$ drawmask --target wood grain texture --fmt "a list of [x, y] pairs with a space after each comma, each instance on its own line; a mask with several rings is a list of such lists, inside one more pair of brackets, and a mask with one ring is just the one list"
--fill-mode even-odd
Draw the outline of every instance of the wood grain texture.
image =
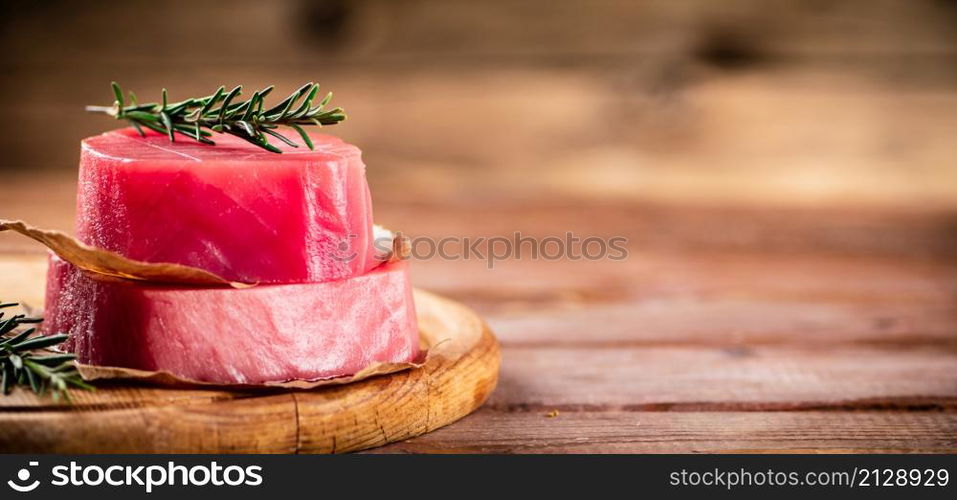
[[[643, 219], [638, 208], [590, 207], [596, 234], [620, 227], [639, 235], [670, 222], [678, 228], [666, 234], [646, 236], [647, 248], [637, 245], [634, 256], [623, 262], [505, 261], [488, 270], [483, 261], [415, 261], [412, 276], [418, 283], [480, 308], [502, 341], [503, 365], [499, 386], [483, 410], [450, 427], [383, 449], [387, 452], [725, 452], [951, 451], [957, 448], [954, 430], [957, 420], [957, 268], [950, 256], [950, 218], [916, 214], [830, 213], [826, 216], [799, 213], [783, 216], [776, 225], [762, 213], [673, 208]], [[342, 450], [376, 439], [400, 439], [408, 435], [380, 425], [389, 412], [418, 405], [402, 398], [383, 401], [380, 410], [351, 422], [361, 430], [350, 439], [332, 441], [325, 429], [335, 427], [323, 399], [296, 392], [294, 402], [270, 403], [272, 413], [299, 409], [299, 421], [323, 432], [312, 437], [290, 428], [270, 451]], [[0, 293], [41, 299], [43, 256], [32, 249], [14, 250], [0, 261]], [[503, 216], [520, 226], [543, 220], [541, 232], [578, 224], [573, 210], [514, 210], [499, 206], [473, 219], [468, 234], [493, 234], [504, 229]], [[450, 231], [467, 210], [459, 205], [435, 213], [430, 205], [404, 204], [387, 212], [393, 219], [432, 235]], [[196, 400], [184, 408], [230, 403], [219, 394], [200, 391], [169, 392], [143, 388], [111, 391], [105, 405], [119, 409], [134, 407], [139, 390], [159, 392], [174, 400]], [[726, 226], [757, 228], [731, 246], [700, 230], [727, 217]], [[33, 287], [10, 287], [16, 274], [33, 277]], [[434, 415], [427, 413], [410, 428], [432, 429]], [[908, 248], [899, 241], [917, 241], [921, 248]], [[561, 412], [557, 418], [544, 417], [552, 409]]]
[[865, 347], [804, 349], [800, 348], [732, 346], [716, 348], [662, 347], [510, 347], [506, 344], [502, 353], [505, 365], [499, 389], [489, 403], [492, 407], [513, 408], [587, 410], [692, 408], [697, 409], [794, 409], [823, 407], [846, 408], [877, 406], [925, 407], [929, 400], [954, 410], [957, 401], [957, 356], [953, 350], [943, 351], [933, 347], [878, 349]]
[[425, 292], [415, 292], [421, 330], [456, 345], [449, 356], [435, 355], [421, 368], [373, 378], [352, 384], [307, 391], [264, 391], [232, 392], [209, 390], [186, 390], [106, 384], [93, 393], [74, 391], [75, 403], [67, 407], [22, 390], [0, 400], [0, 448], [3, 452], [52, 453], [120, 453], [124, 452], [179, 453], [331, 453], [359, 450], [415, 436], [449, 424], [481, 406], [496, 385], [499, 363], [498, 345], [493, 335], [473, 312], [453, 302]]
[[957, 420], [950, 414], [933, 412], [919, 413], [886, 411], [842, 412], [801, 411], [797, 412], [633, 412], [611, 411], [561, 412], [555, 417], [548, 417], [545, 411], [513, 413], [505, 413], [490, 409], [483, 409], [459, 423], [431, 434], [376, 449], [374, 453], [869, 453], [914, 452], [943, 453], [952, 452], [957, 441]]

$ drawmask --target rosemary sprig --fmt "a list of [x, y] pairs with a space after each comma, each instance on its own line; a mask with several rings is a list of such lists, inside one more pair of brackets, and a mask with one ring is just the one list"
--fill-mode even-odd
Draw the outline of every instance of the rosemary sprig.
[[[0, 371], [2, 375], [0, 389], [4, 395], [9, 394], [13, 385], [29, 386], [35, 394], [51, 393], [54, 400], [62, 398], [69, 401], [68, 385], [94, 391], [94, 387], [84, 382], [72, 362], [76, 357], [72, 354], [47, 351], [51, 347], [59, 344], [67, 339], [67, 335], [59, 334], [46, 336], [40, 335], [30, 337], [37, 330], [32, 327], [24, 329], [22, 325], [41, 323], [41, 318], [29, 318], [22, 314], [12, 316], [4, 320], [4, 312], [0, 311]], [[0, 303], [0, 309], [15, 307], [18, 303]]]
[[143, 127], [168, 135], [170, 141], [175, 141], [175, 134], [179, 133], [204, 144], [214, 145], [211, 131], [231, 134], [274, 153], [281, 153], [280, 149], [269, 143], [269, 135], [292, 147], [299, 147], [295, 142], [277, 131], [278, 126], [286, 126], [296, 131], [307, 146], [313, 150], [313, 143], [302, 127], [311, 126], [333, 125], [345, 120], [346, 116], [341, 108], [325, 109], [332, 97], [331, 91], [314, 106], [319, 90], [319, 85], [311, 82], [304, 85], [274, 106], [266, 108], [263, 100], [273, 90], [271, 86], [256, 92], [247, 101], [237, 101], [242, 89], [240, 85], [227, 92], [222, 85], [212, 95], [175, 102], [168, 102], [167, 89], [162, 90], [162, 102], [138, 104], [135, 94], [129, 93], [130, 105], [126, 105], [122, 88], [115, 82], [111, 82], [115, 100], [111, 106], [87, 106], [86, 111], [103, 113], [122, 120], [127, 120], [143, 135]]

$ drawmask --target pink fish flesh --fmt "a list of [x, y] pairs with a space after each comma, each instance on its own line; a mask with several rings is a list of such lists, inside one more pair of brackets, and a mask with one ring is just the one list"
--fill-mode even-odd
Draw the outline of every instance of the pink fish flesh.
[[69, 333], [67, 349], [76, 353], [82, 363], [169, 372], [186, 379], [219, 383], [256, 383], [297, 379], [317, 379], [351, 375], [375, 362], [413, 362], [419, 352], [419, 335], [406, 262], [387, 263], [363, 275], [339, 281], [308, 284], [264, 285], [245, 289], [217, 288], [180, 288], [95, 279], [55, 256], [50, 257], [44, 329], [47, 333]]
[[280, 143], [283, 154], [270, 153], [231, 135], [215, 134], [216, 146], [206, 146], [179, 135], [173, 143], [166, 136], [150, 131], [142, 138], [132, 129], [122, 129], [88, 138], [82, 142], [77, 206], [76, 235], [82, 242], [139, 260], [177, 263], [202, 268], [233, 281], [273, 283], [312, 283], [348, 278], [364, 274], [379, 263], [374, 259], [371, 198], [359, 149], [329, 135], [311, 134], [315, 152], [302, 145], [296, 149]]

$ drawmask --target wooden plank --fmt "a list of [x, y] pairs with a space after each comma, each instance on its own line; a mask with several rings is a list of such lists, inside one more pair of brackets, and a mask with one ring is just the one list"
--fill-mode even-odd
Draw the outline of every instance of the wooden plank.
[[290, 453], [296, 451], [298, 436], [296, 405], [289, 393], [271, 396], [236, 400], [214, 401], [203, 404], [177, 404], [143, 405], [131, 408], [78, 411], [0, 411], [3, 430], [0, 434], [0, 450], [6, 453], [191, 453]]
[[[507, 260], [496, 262], [492, 270], [481, 259], [448, 261], [438, 258], [413, 262], [413, 278], [420, 286], [438, 290], [481, 308], [503, 327], [512, 319], [520, 322], [522, 317], [545, 317], [553, 313], [572, 322], [590, 317], [602, 321], [625, 320], [630, 314], [653, 321], [656, 315], [666, 320], [665, 305], [674, 305], [675, 321], [683, 321], [678, 312], [688, 313], [687, 322], [692, 322], [696, 314], [749, 316], [747, 322], [770, 325], [779, 331], [793, 327], [814, 330], [826, 329], [825, 318], [845, 320], [849, 323], [829, 325], [838, 330], [860, 327], [869, 317], [882, 324], [875, 326], [892, 331], [906, 329], [940, 338], [950, 319], [957, 294], [957, 268], [951, 263], [867, 256], [833, 256], [779, 252], [668, 251], [664, 248], [644, 249], [640, 243], [629, 243], [630, 255], [625, 261], [555, 261]], [[766, 305], [788, 316], [768, 317], [756, 307], [748, 314], [747, 304]], [[867, 335], [867, 331], [846, 332], [850, 335]], [[862, 317], [848, 316], [858, 311]], [[710, 326], [698, 323], [698, 329]]]
[[[76, 61], [135, 63], [145, 67], [175, 57], [180, 64], [209, 64], [215, 60], [238, 64], [253, 60], [307, 63], [318, 55], [338, 64], [349, 58], [365, 62], [384, 58], [452, 63], [465, 60], [471, 63], [512, 58], [532, 63], [574, 60], [620, 58], [652, 54], [694, 53], [712, 45], [743, 51], [760, 61], [771, 56], [902, 55], [947, 54], [957, 50], [949, 21], [950, 9], [934, 1], [850, 1], [824, 8], [785, 1], [768, 10], [760, 0], [723, 1], [720, 6], [706, 0], [675, 2], [662, 1], [568, 0], [559, 5], [543, 0], [470, 2], [466, 0], [411, 0], [398, 3], [381, 0], [309, 4], [287, 0], [266, 3], [246, 0], [226, 6], [215, 3], [199, 6], [187, 0], [172, 0], [160, 6], [143, 0], [128, 2], [122, 12], [100, 4], [61, 3], [41, 8], [22, 8], [10, 13], [18, 28], [2, 39], [13, 55], [36, 58], [35, 64]], [[181, 14], [186, 11], [194, 15], [177, 15], [182, 31], [176, 39], [168, 39], [162, 26], [137, 24], [138, 19]], [[208, 19], [221, 19], [217, 37], [209, 37]], [[62, 40], [81, 39], [85, 42], [63, 49]], [[46, 37], [15, 36], [24, 33], [47, 33]], [[259, 32], [261, 41], [244, 35]]]
[[[741, 252], [743, 257], [756, 258], [770, 254], [792, 258], [799, 253], [811, 253], [816, 258], [840, 255], [862, 257], [861, 265], [879, 262], [866, 257], [899, 256], [928, 260], [935, 257], [949, 258], [957, 255], [957, 237], [951, 229], [957, 219], [955, 211], [927, 206], [914, 210], [869, 208], [764, 208], [642, 202], [631, 202], [622, 200], [586, 201], [573, 198], [531, 199], [522, 201], [496, 198], [496, 203], [490, 206], [477, 199], [436, 197], [415, 198], [402, 191], [410, 182], [396, 179], [397, 183], [377, 191], [377, 216], [386, 224], [414, 236], [501, 236], [512, 238], [515, 231], [533, 237], [556, 236], [563, 239], [568, 231], [581, 238], [589, 236], [623, 236], [629, 239], [629, 248], [636, 251], [660, 250], [694, 252], [709, 265], [721, 265], [726, 252]], [[830, 266], [860, 266], [852, 261], [834, 261]], [[885, 262], [885, 272], [895, 272], [891, 262]], [[774, 261], [758, 260], [757, 265], [773, 265]], [[957, 268], [952, 259], [948, 261], [952, 268]], [[576, 266], [588, 263], [578, 260]]]
[[954, 350], [957, 346], [957, 304], [908, 304], [875, 301], [861, 302], [830, 300], [793, 300], [756, 297], [736, 298], [705, 298], [665, 296], [660, 298], [652, 297], [612, 305], [582, 301], [576, 307], [520, 310], [491, 316], [489, 321], [504, 344], [510, 347], [550, 346], [554, 347], [671, 346], [726, 346], [780, 344], [811, 347], [850, 343], [862, 343], [874, 345], [935, 345]]
[[97, 391], [87, 391], [75, 390], [71, 392], [71, 403], [54, 402], [48, 397], [38, 397], [28, 390], [18, 389], [0, 399], [0, 412], [17, 412], [54, 411], [58, 410], [71, 412], [119, 410], [151, 407], [200, 405], [215, 402], [227, 402], [231, 400], [262, 396], [262, 392], [219, 391], [215, 390], [187, 389], [170, 390], [165, 388], [131, 385], [100, 383]]
[[[357, 71], [325, 76], [322, 84], [333, 90], [352, 118], [334, 133], [363, 147], [377, 200], [473, 200], [486, 205], [502, 200], [547, 200], [782, 207], [854, 206], [955, 209], [957, 193], [950, 168], [952, 152], [947, 132], [957, 126], [957, 96], [952, 89], [920, 91], [876, 88], [871, 79], [825, 74], [756, 74], [747, 78], [720, 76], [675, 90], [673, 106], [661, 106], [645, 89], [614, 90], [614, 76], [571, 71], [473, 70], [472, 74], [371, 74]], [[99, 116], [84, 114], [62, 118], [62, 110], [108, 99], [102, 83], [93, 78], [78, 81], [74, 93], [63, 96], [42, 83], [71, 78], [71, 71], [58, 76], [45, 73], [22, 76], [15, 85], [34, 89], [36, 102], [5, 102], [18, 124], [18, 133], [0, 136], [0, 146], [7, 152], [2, 169], [75, 169], [80, 139], [116, 125]], [[167, 73], [116, 77], [142, 94], [166, 85], [176, 97], [205, 93], [224, 81], [260, 85], [273, 80], [281, 93], [297, 86], [299, 75], [276, 80], [274, 70], [185, 72], [178, 80]], [[838, 80], [826, 88], [803, 88], [800, 82]], [[418, 126], [383, 117], [407, 114]], [[740, 237], [746, 228], [725, 232], [725, 237]], [[52, 120], [60, 120], [56, 131], [47, 126]], [[495, 100], [477, 99], [476, 95], [495, 95]], [[579, 109], [601, 110], [583, 116]], [[895, 154], [885, 153], [891, 143]]]
[[[769, 207], [855, 206], [954, 209], [957, 204], [949, 131], [957, 126], [955, 81], [918, 89], [877, 84], [882, 79], [844, 73], [839, 69], [768, 70], [745, 75], [714, 75], [670, 87], [667, 98], [658, 97], [660, 82], [620, 84], [621, 74], [570, 69], [494, 69], [453, 71], [365, 68], [324, 73], [322, 83], [350, 113], [351, 120], [333, 132], [363, 147], [377, 200], [475, 200], [487, 206], [500, 200], [617, 201]], [[17, 133], [0, 136], [0, 145], [6, 152], [2, 169], [75, 169], [79, 140], [113, 126], [105, 117], [79, 113], [64, 117], [62, 110], [107, 100], [108, 88], [97, 78], [79, 78], [68, 94], [49, 83], [75, 78], [75, 69], [26, 70], [9, 83], [12, 88], [32, 88], [30, 95], [8, 94], [17, 100], [1, 103], [18, 123]], [[146, 98], [162, 87], [170, 88], [174, 98], [202, 94], [226, 81], [252, 86], [278, 84], [277, 93], [289, 91], [310, 75], [298, 69], [277, 80], [275, 68], [243, 66], [182, 72], [103, 69]], [[416, 122], [415, 128], [387, 117], [400, 115]], [[725, 232], [726, 237], [740, 236], [747, 228]]]
[[[42, 308], [44, 303], [45, 288], [47, 269], [46, 254], [11, 255], [0, 252], [0, 294], [1, 300], [8, 302], [18, 302], [33, 308]], [[7, 237], [7, 234], [0, 234], [0, 236]], [[0, 242], [5, 241], [0, 237]]]
[[957, 43], [945, 19], [950, 10], [926, 1], [900, 3], [889, 0], [874, 2], [850, 1], [826, 8], [785, 1], [768, 10], [761, 0], [732, 0], [716, 5], [706, 0], [675, 3], [666, 1], [620, 2], [613, 0], [573, 0], [557, 5], [546, 0], [516, 2], [505, 0], [487, 2], [417, 0], [397, 4], [393, 2], [370, 2], [356, 13], [357, 21], [370, 25], [367, 30], [377, 27], [378, 39], [367, 41], [366, 54], [457, 56], [461, 58], [522, 56], [533, 61], [559, 54], [569, 58], [589, 56], [607, 62], [607, 56], [632, 56], [659, 53], [693, 52], [714, 44], [744, 51], [756, 58], [785, 54], [819, 56], [837, 53], [847, 55], [952, 53]]
[[957, 352], [954, 348], [910, 347], [881, 348], [834, 346], [806, 347], [741, 345], [718, 348], [672, 347], [635, 347], [614, 345], [596, 348], [581, 346], [570, 348], [540, 346], [503, 348], [503, 367], [499, 387], [488, 403], [492, 408], [543, 411], [549, 409], [611, 411], [622, 409], [732, 410], [774, 410], [828, 408], [840, 409], [957, 407]]
[[876, 412], [678, 412], [561, 412], [557, 417], [548, 418], [544, 412], [508, 413], [484, 409], [452, 426], [427, 435], [373, 450], [374, 453], [857, 453], [902, 452], [953, 453], [957, 439], [957, 415], [949, 413]]

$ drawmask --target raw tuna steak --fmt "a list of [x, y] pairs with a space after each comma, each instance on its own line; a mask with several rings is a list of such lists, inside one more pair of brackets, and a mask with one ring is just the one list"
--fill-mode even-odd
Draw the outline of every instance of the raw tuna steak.
[[350, 375], [375, 362], [410, 362], [418, 355], [418, 330], [406, 262], [387, 263], [363, 275], [340, 281], [310, 284], [266, 285], [245, 289], [217, 288], [177, 288], [93, 279], [55, 256], [50, 259], [44, 329], [48, 332], [63, 332], [71, 335], [67, 346], [83, 363], [165, 371], [193, 380], [221, 383], [254, 383], [300, 379], [314, 379]]
[[215, 134], [216, 146], [205, 146], [182, 136], [172, 143], [166, 136], [151, 132], [143, 138], [130, 128], [87, 138], [82, 144], [79, 179], [76, 232], [79, 240], [138, 260], [177, 263], [202, 268], [233, 281], [276, 283], [320, 282], [358, 276], [374, 267], [371, 200], [359, 149], [332, 136], [312, 134], [315, 150], [278, 145], [285, 153], [273, 154], [230, 135]]

